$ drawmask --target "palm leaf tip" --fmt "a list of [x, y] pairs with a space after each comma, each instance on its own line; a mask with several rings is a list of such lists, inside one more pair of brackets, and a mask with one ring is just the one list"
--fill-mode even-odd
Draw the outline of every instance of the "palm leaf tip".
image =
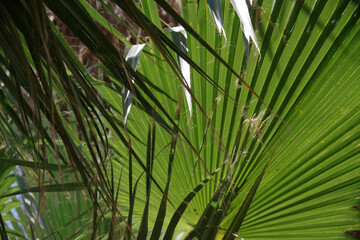
[[[190, 119], [191, 117], [193, 112], [192, 108], [192, 104], [191, 95], [188, 90], [191, 89], [190, 69], [190, 65], [182, 58], [177, 55], [177, 59], [180, 70], [185, 83], [187, 87], [184, 87], [185, 94], [189, 110], [190, 115]], [[187, 55], [188, 55], [187, 39], [187, 35], [185, 29], [181, 26], [176, 26], [178, 27], [169, 28], [173, 41], [177, 47], [179, 47], [182, 52]]]
[[[129, 63], [131, 67], [135, 70], [142, 51], [145, 45], [146, 44], [139, 44], [137, 45], [132, 45], [129, 51], [126, 56], [125, 60]], [[129, 115], [132, 103], [133, 95], [130, 90], [123, 86], [122, 92], [123, 94], [123, 101], [124, 121], [124, 122], [125, 127], [129, 116]], [[134, 81], [130, 76], [131, 80], [129, 84], [131, 87]]]
[[250, 39], [252, 39], [259, 54], [261, 54], [257, 39], [255, 33], [254, 29], [252, 25], [251, 19], [249, 14], [249, 10], [247, 5], [246, 0], [231, 0], [231, 2], [236, 12], [240, 19], [242, 31], [244, 35], [244, 39], [247, 50], [246, 51], [248, 57], [249, 53], [248, 46], [250, 42]]
[[221, 1], [219, 0], [207, 0], [207, 3], [212, 16], [214, 22], [219, 34], [224, 36], [225, 40], [227, 40], [224, 27], [223, 28], [222, 12]]

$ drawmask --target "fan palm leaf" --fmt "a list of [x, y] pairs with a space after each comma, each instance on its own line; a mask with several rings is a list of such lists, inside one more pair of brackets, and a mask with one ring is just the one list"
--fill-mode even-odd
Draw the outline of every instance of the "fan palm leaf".
[[[15, 152], [0, 158], [0, 162], [8, 167], [0, 177], [4, 180], [12, 169], [18, 176], [19, 191], [11, 190], [9, 179], [2, 193], [2, 200], [14, 195], [32, 196], [32, 203], [39, 202], [40, 208], [29, 207], [26, 213], [18, 213], [22, 232], [1, 221], [2, 238], [8, 234], [48, 238], [58, 235], [65, 238], [156, 239], [162, 238], [209, 239], [308, 239], [351, 238], [344, 232], [359, 230], [359, 210], [353, 207], [360, 204], [360, 167], [359, 42], [359, 5], [354, 1], [340, 1], [335, 4], [324, 1], [182, 1], [178, 11], [165, 0], [125, 0], [101, 1], [91, 4], [84, 1], [13, 1], [0, 3], [0, 88], [1, 100], [0, 141]], [[98, 62], [86, 67], [49, 18], [55, 15], [93, 55]], [[124, 24], [142, 49], [141, 53], [124, 55], [119, 46], [130, 46], [129, 37], [104, 19], [104, 12], [114, 17], [119, 24]], [[163, 28], [162, 11], [172, 18], [172, 26], [182, 30], [180, 40], [175, 39], [174, 28]], [[37, 228], [30, 216], [39, 215]], [[13, 215], [7, 207], [3, 218]], [[25, 227], [26, 221], [31, 222], [31, 229]], [[16, 217], [5, 221], [16, 223]], [[124, 93], [133, 97], [128, 102]], [[12, 197], [14, 202], [22, 199]]]

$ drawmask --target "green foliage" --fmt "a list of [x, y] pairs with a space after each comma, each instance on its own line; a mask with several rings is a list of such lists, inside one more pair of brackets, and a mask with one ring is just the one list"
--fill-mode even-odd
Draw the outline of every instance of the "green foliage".
[[[66, 1], [36, 0], [25, 1], [16, 0], [0, 2], [0, 176], [2, 185], [0, 189], [1, 238], [80, 239], [237, 239], [307, 239], [352, 238], [344, 232], [360, 230], [360, 211], [353, 206], [360, 205], [360, 117], [359, 20], [360, 8], [356, 1], [339, 1], [335, 4], [327, 1], [247, 1], [248, 11], [236, 13], [233, 6], [237, 1], [208, 1], [193, 1], [181, 0], [178, 12], [164, 0], [124, 0], [100, 1], [90, 4], [83, 0]], [[63, 29], [50, 20], [55, 15], [96, 59], [93, 65], [82, 64], [82, 55], [70, 43]], [[139, 44], [146, 44], [141, 53], [126, 57], [121, 46], [132, 46], [135, 40]], [[176, 42], [165, 25], [180, 24], [187, 32]], [[159, 12], [171, 17], [171, 21], [161, 19]]]

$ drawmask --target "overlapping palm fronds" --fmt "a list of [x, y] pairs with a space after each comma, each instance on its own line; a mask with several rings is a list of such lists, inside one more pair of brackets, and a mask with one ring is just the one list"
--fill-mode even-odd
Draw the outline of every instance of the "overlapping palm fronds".
[[[59, 1], [16, 0], [1, 2], [0, 7], [0, 156], [2, 185], [0, 204], [1, 238], [82, 239], [270, 239], [348, 239], [360, 229], [359, 210], [353, 207], [360, 204], [360, 139], [359, 30], [359, 5], [354, 1], [340, 1], [335, 4], [324, 1], [252, 1], [238, 0], [180, 1], [180, 12], [165, 0]], [[92, 63], [83, 64], [84, 57], [69, 41], [70, 37], [52, 21], [53, 17], [65, 27], [78, 44], [91, 53]], [[165, 14], [172, 21], [170, 30], [161, 16]], [[124, 46], [133, 49], [124, 55]]]

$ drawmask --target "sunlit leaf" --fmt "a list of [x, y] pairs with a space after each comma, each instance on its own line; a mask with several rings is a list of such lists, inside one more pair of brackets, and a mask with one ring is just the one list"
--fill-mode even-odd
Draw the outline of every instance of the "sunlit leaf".
[[[143, 48], [146, 44], [141, 44], [137, 45], [132, 45], [125, 59], [131, 66], [135, 71], [136, 69], [137, 63]], [[123, 94], [123, 99], [124, 119], [124, 124], [125, 126], [129, 115], [132, 103], [133, 95], [130, 90], [125, 88], [124, 86], [122, 90]], [[131, 80], [131, 83], [129, 83], [130, 87], [133, 84], [133, 80]]]
[[222, 14], [221, 1], [219, 0], [207, 0], [207, 3], [213, 19], [216, 27], [220, 35], [224, 35], [224, 36], [226, 40], [226, 36], [225, 31], [223, 25]]
[[247, 5], [246, 0], [231, 0], [231, 2], [236, 12], [240, 19], [241, 25], [242, 30], [244, 35], [244, 39], [246, 46], [247, 50], [246, 51], [247, 55], [249, 55], [249, 47], [250, 39], [252, 39], [255, 46], [259, 53], [260, 53], [260, 49], [258, 43], [250, 17], [249, 12], [248, 6]]
[[[176, 27], [174, 27], [169, 29], [174, 43], [180, 48], [183, 53], [187, 55], [188, 53], [187, 40], [187, 36], [186, 32], [184, 28], [180, 26]], [[184, 81], [189, 89], [191, 89], [190, 67], [190, 65], [183, 59], [177, 55], [177, 59]], [[191, 117], [193, 113], [192, 106], [191, 96], [187, 89], [185, 87], [184, 89], [185, 93], [189, 111]]]

